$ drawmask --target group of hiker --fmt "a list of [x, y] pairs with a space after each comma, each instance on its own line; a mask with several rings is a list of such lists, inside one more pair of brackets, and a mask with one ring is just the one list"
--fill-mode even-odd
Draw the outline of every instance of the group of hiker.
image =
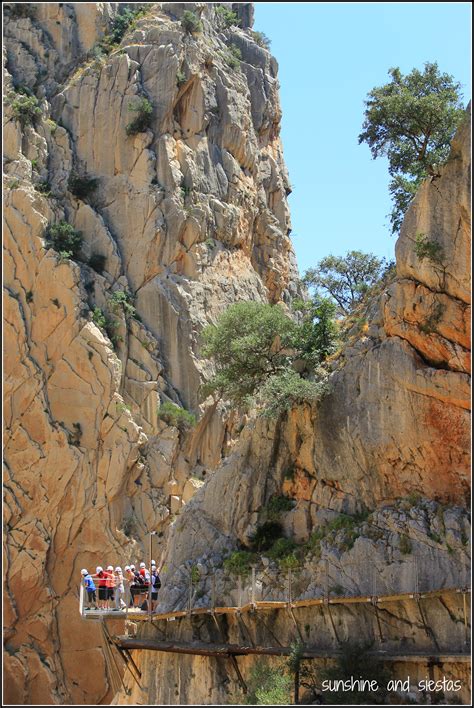
[[87, 602], [84, 609], [91, 609], [112, 610], [116, 611], [123, 610], [127, 607], [126, 596], [126, 588], [129, 588], [129, 607], [148, 611], [148, 604], [151, 594], [151, 612], [155, 610], [158, 598], [158, 591], [161, 586], [161, 582], [156, 563], [151, 561], [151, 572], [144, 562], [140, 563], [138, 571], [135, 565], [126, 565], [122, 573], [122, 567], [110, 565], [104, 570], [101, 566], [97, 566], [95, 574], [90, 574], [87, 569], [82, 569], [81, 574], [84, 586], [87, 592]]

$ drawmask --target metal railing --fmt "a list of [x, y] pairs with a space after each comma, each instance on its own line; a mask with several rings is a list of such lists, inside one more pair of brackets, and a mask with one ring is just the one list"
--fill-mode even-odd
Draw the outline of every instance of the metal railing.
[[[298, 565], [283, 568], [276, 563], [262, 562], [247, 567], [237, 574], [226, 571], [225, 567], [189, 563], [177, 568], [162, 568], [160, 575], [165, 593], [159, 590], [156, 607], [152, 613], [151, 588], [143, 589], [139, 602], [144, 608], [130, 606], [132, 597], [129, 582], [124, 578], [124, 597], [125, 607], [117, 611], [115, 603], [113, 608], [94, 610], [94, 614], [108, 612], [127, 617], [130, 612], [147, 615], [151, 618], [153, 614], [176, 611], [192, 612], [198, 610], [213, 611], [217, 608], [239, 608], [274, 602], [289, 604], [320, 599], [325, 602], [334, 602], [361, 597], [377, 603], [377, 598], [411, 594], [416, 597], [423, 593], [448, 589], [468, 590], [470, 571], [467, 558], [455, 559], [449, 565], [441, 563], [440, 554], [426, 553], [412, 553], [401, 561], [381, 563], [368, 556], [363, 562], [347, 561], [341, 565], [340, 560], [331, 555]], [[85, 607], [85, 590], [81, 583], [80, 596], [80, 612], [84, 617], [90, 612]], [[162, 597], [165, 603], [159, 604]]]

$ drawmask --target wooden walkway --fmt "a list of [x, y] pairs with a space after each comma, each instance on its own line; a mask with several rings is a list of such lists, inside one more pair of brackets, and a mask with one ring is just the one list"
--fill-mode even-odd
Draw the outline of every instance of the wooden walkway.
[[[169, 641], [122, 636], [117, 636], [112, 639], [118, 648], [129, 650], [144, 650], [193, 655], [208, 656], [229, 656], [254, 655], [289, 656], [292, 651], [292, 647], [274, 646], [260, 646], [225, 644], [221, 644], [193, 641], [189, 642]], [[398, 652], [379, 650], [367, 651], [368, 655], [389, 661], [404, 662], [413, 662], [429, 660], [441, 663], [468, 663], [470, 659], [470, 653], [448, 652], [414, 652], [406, 651]], [[332, 649], [323, 649], [303, 648], [301, 652], [301, 658], [305, 659], [320, 658], [336, 658], [343, 652]]]
[[456, 593], [465, 595], [470, 592], [470, 588], [445, 588], [421, 593], [404, 593], [376, 596], [357, 596], [303, 599], [290, 602], [282, 601], [257, 601], [253, 603], [248, 603], [239, 607], [233, 606], [209, 608], [196, 608], [151, 614], [146, 611], [132, 609], [116, 611], [110, 610], [87, 610], [80, 608], [82, 617], [87, 620], [116, 619], [125, 619], [135, 621], [146, 621], [173, 620], [190, 616], [209, 615], [237, 614], [285, 609], [293, 609], [318, 606], [335, 605], [373, 604], [378, 605], [411, 599], [417, 600], [438, 597], [446, 593]]

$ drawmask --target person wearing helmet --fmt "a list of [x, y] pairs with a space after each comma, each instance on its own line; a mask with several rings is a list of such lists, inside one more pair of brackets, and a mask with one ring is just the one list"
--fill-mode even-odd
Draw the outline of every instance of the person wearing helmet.
[[126, 604], [123, 599], [125, 591], [124, 586], [124, 579], [121, 567], [117, 566], [114, 571], [115, 593], [115, 610], [119, 610], [125, 608]]
[[131, 566], [127, 565], [124, 569], [124, 579], [128, 586], [129, 596], [129, 607], [134, 607], [134, 596], [135, 582], [134, 573]]
[[148, 610], [148, 599], [150, 584], [150, 573], [146, 566], [145, 562], [140, 562], [140, 569], [139, 573], [141, 578], [141, 596], [142, 603], [140, 606], [142, 610]]
[[158, 569], [154, 561], [152, 561], [151, 568], [151, 581], [152, 585], [151, 604], [151, 611], [154, 612], [156, 608], [157, 604], [158, 596], [158, 591], [161, 586], [161, 581], [158, 573]]
[[106, 575], [106, 579], [107, 597], [106, 605], [107, 609], [113, 609], [114, 598], [115, 592], [115, 584], [114, 567], [110, 564], [105, 571]]
[[87, 592], [87, 605], [84, 609], [97, 609], [96, 600], [96, 588], [93, 580], [87, 569], [82, 569], [81, 572], [82, 579]]
[[133, 607], [136, 608], [139, 606], [142, 592], [143, 578], [139, 571], [132, 565], [131, 568], [134, 577], [133, 584], [133, 590], [131, 586], [133, 602]]
[[105, 572], [101, 566], [97, 566], [96, 570], [96, 574], [94, 577], [98, 579], [98, 603], [99, 609], [107, 609], [107, 600], [108, 592], [106, 582], [107, 576]]

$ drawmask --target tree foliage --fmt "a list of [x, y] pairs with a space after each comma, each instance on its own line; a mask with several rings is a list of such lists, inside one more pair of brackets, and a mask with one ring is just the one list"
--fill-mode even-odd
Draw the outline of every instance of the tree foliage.
[[398, 67], [389, 69], [390, 82], [369, 92], [366, 102], [365, 118], [359, 138], [359, 143], [365, 142], [369, 145], [373, 158], [386, 156], [389, 163], [389, 173], [392, 178], [389, 188], [393, 198], [393, 209], [390, 217], [393, 233], [400, 228], [404, 213], [418, 186], [427, 175], [435, 173], [436, 167], [444, 163], [449, 155], [450, 143], [463, 115], [461, 85], [449, 74], [440, 72], [437, 63], [427, 62], [422, 72], [416, 68], [404, 77]]
[[137, 114], [135, 118], [126, 126], [126, 131], [127, 135], [134, 135], [145, 131], [151, 127], [153, 114], [153, 104], [145, 97], [141, 97], [137, 104], [130, 103], [128, 106], [129, 110]]
[[213, 358], [216, 366], [216, 374], [204, 392], [218, 392], [228, 397], [238, 404], [246, 404], [256, 391], [269, 377], [286, 369], [290, 362], [290, 349], [293, 339], [295, 324], [283, 311], [281, 307], [252, 302], [240, 302], [229, 307], [219, 318], [217, 325], [208, 326], [203, 332], [204, 347], [203, 352], [205, 356]]
[[81, 249], [83, 238], [82, 233], [75, 230], [72, 225], [62, 220], [55, 224], [50, 224], [47, 228], [45, 234], [46, 242], [65, 257], [77, 257]]
[[194, 34], [201, 33], [203, 29], [202, 23], [198, 16], [194, 12], [186, 10], [182, 15], [181, 26], [186, 32], [190, 34]]
[[336, 322], [337, 305], [329, 297], [324, 297], [317, 293], [314, 297], [306, 301], [300, 300], [293, 301], [293, 308], [302, 313], [302, 320], [296, 332], [295, 343], [302, 359], [312, 365], [316, 366], [322, 364], [327, 357], [334, 353], [337, 347], [338, 335], [338, 330]]
[[14, 118], [18, 121], [23, 129], [28, 125], [35, 125], [42, 113], [40, 106], [39, 101], [28, 89], [20, 88], [13, 96], [10, 102], [11, 107]]
[[317, 400], [326, 389], [324, 372], [319, 368], [310, 372], [312, 379], [304, 378], [297, 372], [295, 364], [302, 359], [311, 364], [321, 362], [332, 347], [330, 341], [319, 353], [315, 349], [324, 339], [323, 333], [315, 334], [310, 327], [320, 328], [320, 322], [310, 316], [300, 324], [289, 317], [280, 306], [251, 302], [241, 302], [230, 306], [220, 317], [216, 325], [209, 326], [203, 331], [204, 355], [213, 359], [216, 370], [215, 374], [203, 389], [204, 394], [213, 394], [230, 399], [235, 405], [248, 406], [253, 402], [263, 405], [264, 415], [274, 416], [298, 403]]
[[[304, 278], [304, 282], [318, 293], [322, 291], [330, 296], [337, 304], [339, 312], [344, 315], [348, 315], [363, 299], [368, 291], [381, 277], [384, 271], [385, 261], [372, 254], [367, 254], [360, 251], [350, 251], [344, 256], [336, 256], [330, 255], [322, 259], [315, 268], [308, 269]], [[328, 310], [329, 305], [326, 299], [314, 300], [313, 311], [315, 317], [323, 318], [320, 332], [315, 333], [319, 338], [319, 346], [330, 353], [331, 341], [331, 328]]]

